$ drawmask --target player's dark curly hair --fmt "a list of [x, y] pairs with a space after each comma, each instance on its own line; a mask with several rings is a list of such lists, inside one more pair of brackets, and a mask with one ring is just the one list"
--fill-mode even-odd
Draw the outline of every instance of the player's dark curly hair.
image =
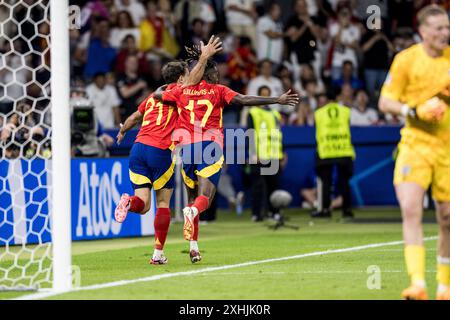
[[171, 61], [173, 62], [169, 62], [163, 66], [162, 71], [162, 75], [164, 80], [166, 84], [175, 83], [177, 82], [180, 77], [180, 76], [185, 75], [186, 71], [188, 67], [187, 63], [183, 61]]
[[[217, 83], [219, 79], [218, 71], [216, 62], [211, 59], [208, 59], [205, 69], [204, 76], [203, 75], [204, 80], [205, 80], [210, 83]], [[198, 61], [201, 55], [201, 49], [199, 45], [194, 45], [191, 47], [185, 47], [185, 49], [187, 53], [187, 57], [186, 61], [188, 64], [191, 71], [192, 69]]]

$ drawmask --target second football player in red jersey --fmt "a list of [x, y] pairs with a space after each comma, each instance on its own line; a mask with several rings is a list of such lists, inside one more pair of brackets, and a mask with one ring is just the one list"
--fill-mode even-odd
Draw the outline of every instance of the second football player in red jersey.
[[293, 94], [289, 91], [282, 95], [274, 98], [242, 95], [222, 85], [217, 84], [219, 80], [219, 74], [214, 62], [209, 62], [206, 68], [203, 80], [199, 84], [183, 88], [178, 87], [159, 93], [155, 93], [155, 97], [165, 102], [175, 103], [179, 109], [179, 121], [178, 128], [175, 132], [175, 137], [182, 146], [182, 157], [183, 165], [182, 174], [190, 196], [190, 205], [183, 209], [185, 220], [183, 231], [185, 239], [190, 241], [190, 254], [192, 263], [202, 260], [197, 245], [198, 229], [198, 215], [208, 208], [215, 192], [224, 160], [222, 149], [223, 143], [222, 110], [225, 106], [231, 103], [250, 106], [272, 104], [295, 105], [299, 102], [298, 94]]
[[[123, 194], [115, 212], [115, 217], [118, 222], [123, 222], [127, 215], [128, 211], [144, 214], [149, 210], [150, 205], [151, 187], [156, 191], [156, 205], [157, 209], [154, 222], [155, 232], [155, 250], [150, 264], [166, 264], [167, 260], [163, 253], [163, 248], [167, 235], [170, 222], [170, 211], [169, 206], [174, 184], [173, 178], [174, 164], [172, 160], [172, 133], [177, 123], [178, 112], [173, 106], [161, 103], [152, 93], [139, 107], [137, 111], [127, 119], [121, 128], [117, 137], [118, 144], [120, 144], [126, 132], [135, 126], [138, 122], [142, 121], [141, 127], [130, 154], [129, 167], [130, 178], [135, 192], [134, 196]], [[207, 59], [222, 49], [220, 39], [212, 37], [207, 45], [202, 47], [202, 62], [190, 74], [185, 62], [170, 62], [164, 66], [162, 71], [165, 82], [170, 84], [167, 88], [175, 88], [179, 85], [187, 85], [199, 82], [203, 74]]]

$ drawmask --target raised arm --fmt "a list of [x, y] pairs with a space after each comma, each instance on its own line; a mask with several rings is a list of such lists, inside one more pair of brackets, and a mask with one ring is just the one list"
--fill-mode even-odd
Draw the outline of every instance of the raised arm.
[[230, 102], [246, 106], [253, 106], [273, 104], [289, 105], [296, 106], [299, 102], [299, 98], [298, 94], [290, 94], [291, 90], [278, 97], [272, 97], [252, 96], [239, 94], [234, 97]]
[[222, 43], [219, 37], [215, 37], [216, 36], [212, 35], [206, 47], [202, 41], [200, 45], [201, 47], [201, 54], [198, 62], [195, 66], [190, 73], [188, 77], [183, 84], [183, 87], [187, 87], [189, 86], [198, 84], [202, 80], [205, 69], [209, 58], [210, 58], [222, 50]]
[[120, 129], [117, 135], [117, 144], [120, 145], [126, 133], [127, 132], [131, 129], [137, 124], [142, 121], [143, 117], [143, 115], [138, 111], [136, 111], [126, 119], [125, 123], [122, 125], [121, 123]]

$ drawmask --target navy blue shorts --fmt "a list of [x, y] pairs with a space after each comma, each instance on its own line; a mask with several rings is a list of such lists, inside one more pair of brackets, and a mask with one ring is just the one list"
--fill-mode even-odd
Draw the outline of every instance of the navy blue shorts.
[[172, 159], [172, 151], [169, 149], [162, 149], [150, 146], [140, 143], [135, 143], [132, 148], [129, 159], [129, 176], [134, 189], [145, 188], [154, 188], [155, 191], [163, 188], [174, 188], [174, 169], [175, 163]]
[[198, 183], [198, 177], [208, 178], [217, 188], [224, 160], [222, 148], [216, 142], [210, 141], [204, 141], [185, 145], [181, 149], [181, 158], [183, 163], [182, 172], [183, 179], [185, 183], [189, 188], [194, 189], [196, 184]]

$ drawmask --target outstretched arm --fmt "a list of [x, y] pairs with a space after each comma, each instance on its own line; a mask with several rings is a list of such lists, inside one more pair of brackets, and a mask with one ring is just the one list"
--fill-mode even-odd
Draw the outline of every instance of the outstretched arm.
[[137, 124], [142, 121], [143, 117], [143, 115], [138, 111], [136, 111], [126, 119], [125, 123], [122, 125], [121, 123], [121, 126], [116, 138], [117, 138], [117, 144], [120, 145], [126, 133], [127, 132], [131, 129]]
[[200, 43], [201, 49], [201, 54], [198, 62], [195, 66], [190, 73], [188, 77], [183, 84], [183, 87], [187, 87], [189, 86], [198, 84], [202, 80], [205, 69], [209, 58], [210, 58], [222, 50], [220, 38], [213, 35], [210, 39], [206, 47], [203, 42]]
[[254, 106], [261, 105], [276, 104], [289, 105], [296, 106], [299, 102], [299, 98], [298, 94], [290, 94], [291, 90], [278, 97], [269, 97], [255, 96], [243, 95], [239, 94], [234, 97], [230, 102], [246, 106]]

